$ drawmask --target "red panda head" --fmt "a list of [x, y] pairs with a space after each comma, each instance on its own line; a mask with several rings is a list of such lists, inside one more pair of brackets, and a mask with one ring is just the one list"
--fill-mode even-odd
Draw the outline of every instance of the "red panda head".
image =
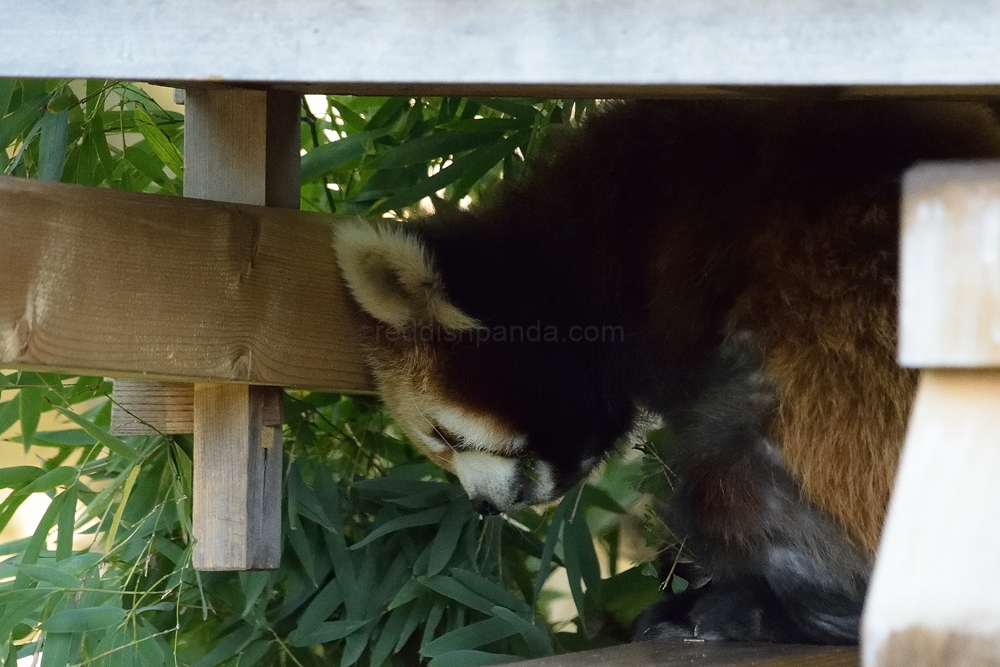
[[[493, 276], [461, 275], [490, 270], [488, 260], [477, 262], [466, 255], [485, 251], [481, 240], [457, 252], [429, 226], [358, 222], [341, 224], [336, 232], [335, 244], [341, 271], [357, 303], [368, 316], [368, 360], [385, 403], [404, 432], [434, 462], [457, 475], [472, 500], [485, 512], [505, 510], [520, 503], [536, 504], [552, 500], [591, 470], [630, 423], [632, 410], [629, 401], [608, 401], [606, 384], [593, 357], [596, 348], [587, 341], [560, 340], [556, 325], [541, 322], [536, 301], [526, 294], [518, 300], [519, 282], [510, 275]], [[512, 294], [502, 295], [477, 291], [476, 284], [505, 284]], [[446, 274], [438, 256], [461, 254], [462, 261], [448, 263]], [[524, 306], [496, 307], [503, 301]], [[523, 273], [507, 263], [504, 271]], [[453, 293], [463, 296], [459, 303], [451, 298]]]

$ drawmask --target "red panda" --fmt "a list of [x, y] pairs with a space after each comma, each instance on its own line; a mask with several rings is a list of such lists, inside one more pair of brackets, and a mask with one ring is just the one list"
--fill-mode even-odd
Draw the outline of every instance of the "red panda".
[[677, 479], [667, 521], [710, 578], [709, 583], [658, 603], [643, 616], [637, 635], [831, 643], [856, 643], [860, 613], [917, 379], [895, 363], [899, 190], [901, 172], [917, 160], [1000, 156], [1000, 128], [989, 110], [976, 104], [920, 101], [724, 101], [638, 101], [608, 104], [519, 182], [506, 184], [474, 210], [444, 212], [411, 223], [343, 224], [334, 239], [342, 272], [367, 322], [370, 364], [382, 395], [404, 431], [433, 461], [454, 472], [483, 513], [552, 500], [590, 472], [644, 409], [662, 417], [678, 435], [672, 467]]

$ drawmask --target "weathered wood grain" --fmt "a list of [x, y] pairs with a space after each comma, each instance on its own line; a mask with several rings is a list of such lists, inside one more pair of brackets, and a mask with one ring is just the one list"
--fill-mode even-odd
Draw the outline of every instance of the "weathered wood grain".
[[827, 0], [696, 0], [467, 0], [459, 3], [440, 0], [243, 0], [236, 12], [230, 0], [5, 0], [0, 28], [0, 72], [7, 76], [325, 83], [326, 92], [371, 92], [387, 85], [413, 93], [451, 90], [448, 84], [506, 86], [502, 93], [495, 86], [490, 94], [560, 94], [592, 95], [605, 83], [645, 93], [680, 84], [743, 85], [923, 85], [1000, 83], [1000, 3], [996, 0]]
[[1000, 369], [955, 370], [928, 370], [923, 373], [863, 619], [863, 658], [867, 667], [939, 667], [965, 665], [1000, 665], [1000, 530], [1000, 495], [995, 491], [1000, 475]]
[[931, 368], [953, 367], [1000, 366], [1000, 162], [931, 162], [911, 169], [904, 178], [900, 302], [900, 361], [904, 366]]
[[360, 338], [351, 323], [346, 291], [340, 280], [329, 236], [333, 217], [295, 211], [156, 196], [0, 177], [0, 320], [0, 367], [176, 381], [220, 381], [346, 391], [371, 391], [372, 385], [362, 361]]
[[192, 384], [129, 380], [116, 380], [114, 386], [111, 421], [114, 435], [187, 434], [194, 432], [194, 390]]
[[[279, 387], [195, 383], [194, 388], [194, 486], [193, 531], [196, 541], [192, 557], [195, 568], [205, 570], [277, 569], [281, 555], [281, 501], [283, 390]], [[258, 204], [297, 209], [299, 200], [300, 99], [289, 92], [215, 88], [189, 91], [186, 95], [185, 190], [188, 195], [248, 204]]]
[[857, 648], [771, 644], [750, 644], [731, 642], [695, 642], [680, 640], [662, 640], [624, 645], [609, 648], [562, 655], [516, 663], [523, 667], [737, 667], [753, 665], [772, 667], [857, 667], [859, 663]]
[[194, 447], [193, 530], [197, 541], [193, 553], [194, 568], [201, 570], [230, 570], [275, 569], [280, 566], [282, 445], [281, 426], [266, 425], [264, 415], [275, 410], [274, 403], [281, 400], [281, 388], [241, 385], [196, 384], [194, 389], [195, 411]]
[[1000, 537], [1000, 496], [994, 490], [1000, 475], [1000, 162], [932, 163], [915, 167], [905, 176], [901, 246], [900, 357], [902, 364], [924, 368], [915, 402], [862, 622], [862, 656], [865, 667], [931, 667], [969, 665], [1000, 665]]

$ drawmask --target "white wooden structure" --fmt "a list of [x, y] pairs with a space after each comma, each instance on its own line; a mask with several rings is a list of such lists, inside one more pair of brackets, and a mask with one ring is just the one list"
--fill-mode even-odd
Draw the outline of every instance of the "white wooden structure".
[[[0, 0], [0, 77], [111, 78], [167, 82], [188, 89], [186, 194], [224, 202], [296, 208], [298, 92], [574, 96], [713, 95], [771, 93], [821, 95], [1000, 96], [1000, 0], [463, 0], [242, 0]], [[321, 218], [293, 212], [5, 181], [0, 185], [0, 366], [175, 380], [184, 384], [150, 389], [130, 384], [127, 403], [158, 424], [196, 432], [196, 516], [199, 566], [210, 569], [271, 567], [275, 562], [281, 408], [269, 386], [370, 390], [359, 359], [358, 342], [342, 321], [343, 300]], [[907, 178], [903, 246], [902, 362], [925, 371], [864, 621], [862, 657], [868, 667], [1000, 664], [1000, 497], [993, 488], [1000, 473], [1000, 169], [980, 166], [940, 165], [917, 169]], [[109, 246], [124, 258], [113, 287], [83, 290], [57, 278], [87, 267], [87, 258]], [[330, 289], [328, 302], [297, 293], [291, 261], [305, 263]], [[170, 251], [186, 261], [158, 265], [156, 277], [146, 272], [151, 254]], [[87, 322], [84, 341], [66, 339], [61, 318]]]

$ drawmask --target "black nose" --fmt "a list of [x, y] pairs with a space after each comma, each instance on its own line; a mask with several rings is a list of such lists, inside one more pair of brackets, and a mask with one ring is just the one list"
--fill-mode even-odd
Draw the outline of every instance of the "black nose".
[[477, 510], [482, 515], [495, 515], [500, 513], [500, 510], [492, 503], [488, 500], [482, 500], [477, 503], [474, 499], [473, 501]]

